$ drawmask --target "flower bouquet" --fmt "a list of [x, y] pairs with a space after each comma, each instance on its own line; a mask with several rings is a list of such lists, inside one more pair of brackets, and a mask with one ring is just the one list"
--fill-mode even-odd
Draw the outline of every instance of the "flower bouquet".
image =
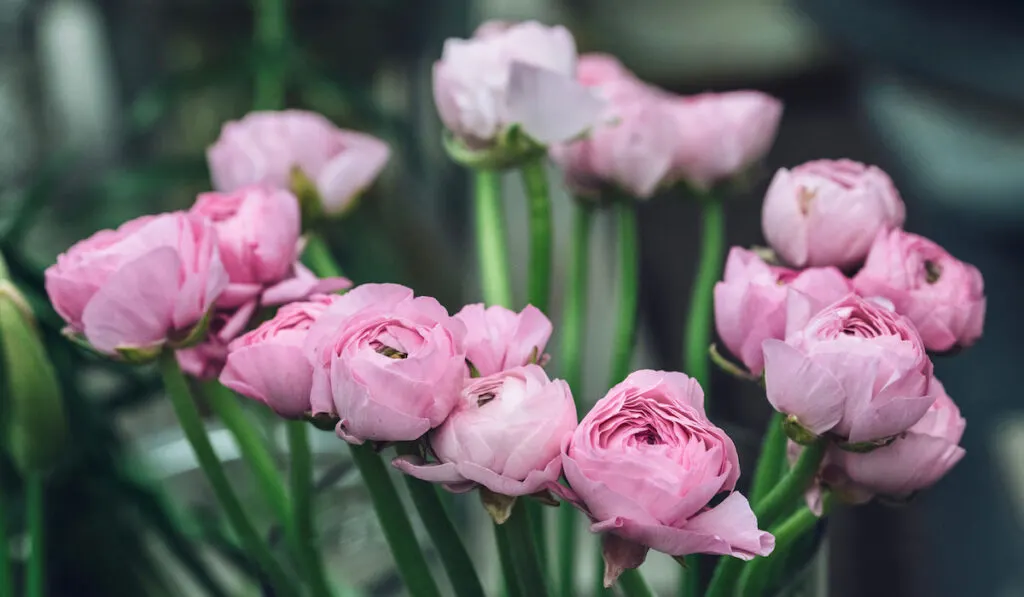
[[[680, 97], [641, 81], [611, 55], [578, 55], [569, 31], [536, 23], [487, 22], [470, 39], [448, 39], [433, 71], [434, 95], [449, 156], [470, 171], [482, 301], [450, 312], [435, 299], [394, 283], [351, 283], [325, 244], [323, 223], [344, 215], [386, 164], [390, 148], [372, 135], [339, 129], [317, 113], [263, 109], [226, 125], [207, 155], [215, 191], [200, 194], [189, 210], [144, 216], [76, 243], [45, 271], [45, 288], [71, 342], [103, 358], [134, 365], [157, 362], [170, 403], [242, 551], [254, 564], [265, 594], [279, 597], [339, 595], [325, 572], [314, 513], [309, 433], [334, 433], [358, 468], [408, 594], [418, 597], [498, 595], [529, 597], [592, 594], [574, 582], [582, 558], [575, 528], [584, 523], [601, 539], [602, 568], [596, 584], [631, 597], [655, 595], [640, 569], [650, 549], [680, 562], [679, 596], [775, 596], [805, 567], [821, 522], [835, 507], [878, 499], [903, 500], [934, 483], [962, 458], [963, 418], [935, 376], [929, 354], [965, 349], [981, 336], [985, 303], [981, 274], [927, 239], [902, 230], [905, 207], [890, 178], [878, 168], [847, 160], [819, 160], [776, 172], [763, 202], [762, 221], [767, 248], [733, 247], [725, 256], [723, 198], [769, 151], [782, 114], [781, 102], [754, 90]], [[680, 371], [629, 370], [636, 326], [638, 271], [636, 204], [678, 186], [702, 208], [701, 246]], [[33, 311], [0, 267], [0, 320], [5, 358], [5, 441], [30, 487], [26, 500], [41, 500], [41, 480], [52, 457], [35, 421], [61, 426], [60, 388], [33, 324]], [[581, 393], [590, 223], [598, 210], [611, 210], [616, 221], [618, 309], [606, 395], [595, 401]], [[710, 365], [762, 387], [774, 411], [758, 460], [741, 465], [734, 442], [706, 413]], [[284, 530], [284, 550], [273, 551], [221, 467], [196, 404], [200, 397], [233, 435], [265, 501]], [[503, 173], [517, 171], [524, 181], [529, 225], [526, 302], [516, 302], [511, 282], [501, 182]], [[453, 493], [460, 507], [483, 507], [491, 518], [504, 584], [485, 587], [441, 492]], [[279, 471], [240, 404], [255, 400], [287, 421], [290, 469]], [[552, 238], [569, 233], [572, 250], [557, 348], [551, 347]], [[547, 161], [559, 166], [575, 199], [572, 231], [553, 229]], [[442, 565], [429, 566], [388, 467], [403, 472], [411, 500]], [[43, 545], [33, 537], [25, 594], [43, 595]], [[0, 597], [13, 595], [7, 550], [0, 561]], [[557, 507], [557, 528], [545, 524], [547, 507]]]

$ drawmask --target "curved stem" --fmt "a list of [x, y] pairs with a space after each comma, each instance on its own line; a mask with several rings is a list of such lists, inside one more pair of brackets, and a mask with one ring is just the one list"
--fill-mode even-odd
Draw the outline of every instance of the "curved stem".
[[254, 39], [263, 59], [256, 73], [254, 100], [253, 106], [255, 110], [279, 110], [284, 108], [287, 72], [284, 67], [283, 56], [287, 40], [287, 6], [285, 0], [254, 0]]
[[619, 269], [618, 289], [619, 287], [618, 308], [613, 341], [613, 353], [610, 371], [609, 387], [623, 381], [629, 371], [635, 342], [639, 281], [639, 255], [638, 248], [636, 212], [633, 204], [624, 201], [616, 204], [614, 209], [617, 222]]
[[353, 459], [362, 476], [369, 493], [386, 540], [396, 561], [398, 570], [404, 581], [409, 594], [413, 597], [440, 597], [440, 593], [417, 541], [409, 518], [385, 466], [370, 444], [350, 445]]
[[522, 589], [522, 595], [530, 597], [547, 597], [548, 591], [542, 566], [536, 549], [536, 541], [530, 520], [530, 514], [524, 499], [517, 499], [512, 511], [511, 515], [504, 525], [508, 527], [508, 537], [512, 560], [515, 566], [518, 582]]
[[288, 421], [286, 425], [291, 463], [289, 475], [292, 502], [291, 523], [294, 549], [307, 578], [313, 597], [331, 597], [332, 593], [320, 554], [314, 522], [313, 485], [313, 462], [308, 440], [307, 423], [303, 421]]
[[[770, 530], [776, 539], [776, 551], [771, 555], [765, 558], [758, 558], [746, 564], [737, 584], [738, 589], [737, 594], [741, 597], [759, 597], [764, 594], [765, 586], [769, 579], [769, 572], [776, 553], [784, 554], [793, 543], [803, 535], [813, 529], [820, 519], [805, 504], [788, 518]], [[822, 517], [827, 515], [831, 505], [831, 495], [827, 492], [822, 495]]]
[[725, 245], [725, 230], [724, 207], [721, 201], [712, 197], [704, 197], [702, 203], [702, 225], [699, 263], [691, 294], [690, 307], [685, 330], [684, 363], [684, 371], [702, 385], [706, 396], [708, 395], [709, 367], [708, 349], [710, 344], [713, 319], [713, 289], [721, 274]]
[[45, 584], [45, 506], [43, 481], [42, 474], [35, 472], [28, 472], [25, 479], [26, 516], [31, 548], [26, 573], [26, 597], [44, 597], [46, 589]]
[[797, 461], [786, 475], [764, 497], [761, 501], [755, 503], [753, 509], [760, 527], [766, 528], [773, 524], [784, 511], [789, 507], [803, 499], [803, 494], [810, 485], [820, 466], [826, 452], [827, 442], [822, 439], [804, 447]]
[[656, 594], [640, 573], [638, 569], [628, 569], [619, 576], [617, 583], [623, 593], [627, 597], [656, 597]]
[[520, 167], [528, 198], [529, 210], [529, 228], [530, 240], [528, 298], [529, 303], [546, 313], [550, 296], [550, 290], [552, 259], [552, 229], [551, 208], [545, 162], [545, 155], [525, 163]]
[[217, 499], [247, 554], [251, 556], [280, 597], [291, 597], [299, 594], [279, 564], [273, 557], [267, 544], [263, 542], [245, 513], [237, 496], [233, 491], [219, 459], [213, 449], [189, 389], [187, 381], [179, 368], [173, 351], [167, 350], [162, 353], [159, 360], [160, 369], [166, 389], [183, 431], [194, 451], [198, 462], [209, 482]]
[[[485, 593], [471, 559], [456, 529], [442, 503], [436, 487], [432, 484], [407, 475], [403, 476], [413, 502], [428, 533], [438, 552], [455, 595], [459, 597], [483, 597]], [[409, 449], [408, 445], [399, 444], [398, 449], [399, 454], [416, 454], [416, 449]]]
[[758, 504], [777, 483], [785, 472], [787, 439], [782, 425], [784, 416], [780, 413], [774, 412], [771, 417], [762, 443], [762, 447], [748, 497], [751, 503]]
[[509, 275], [509, 265], [501, 195], [501, 173], [493, 170], [478, 169], [474, 171], [475, 195], [475, 219], [479, 269], [484, 301], [488, 306], [493, 305], [512, 306], [512, 293]]
[[[10, 562], [9, 545], [9, 540], [6, 523], [8, 514], [6, 496], [2, 488], [0, 488], [0, 597], [13, 597], [13, 582]], [[0, 279], [2, 279], [3, 272], [0, 272]], [[0, 265], [2, 265], [2, 257], [0, 257]]]
[[322, 236], [318, 233], [310, 231], [307, 235], [306, 240], [306, 244], [303, 255], [303, 260], [314, 273], [321, 277], [338, 277], [343, 275], [341, 268], [333, 257], [327, 245]]

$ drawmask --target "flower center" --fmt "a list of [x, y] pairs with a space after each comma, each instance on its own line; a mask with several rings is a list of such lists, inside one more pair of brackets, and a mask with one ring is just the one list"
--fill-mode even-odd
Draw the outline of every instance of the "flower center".
[[392, 359], [404, 359], [408, 357], [408, 354], [399, 350], [386, 345], [379, 341], [375, 340], [370, 343], [370, 345], [376, 352]]
[[638, 441], [645, 443], [648, 445], [655, 445], [661, 443], [661, 439], [658, 433], [653, 427], [648, 426], [637, 432], [634, 436]]
[[496, 396], [494, 392], [483, 393], [477, 396], [477, 406], [481, 407], [494, 400]]
[[809, 214], [811, 203], [817, 194], [816, 190], [801, 185], [798, 192], [798, 203], [801, 214], [805, 216]]
[[942, 273], [942, 268], [937, 262], [930, 260], [926, 260], [924, 263], [925, 279], [928, 284], [934, 284], [938, 282]]

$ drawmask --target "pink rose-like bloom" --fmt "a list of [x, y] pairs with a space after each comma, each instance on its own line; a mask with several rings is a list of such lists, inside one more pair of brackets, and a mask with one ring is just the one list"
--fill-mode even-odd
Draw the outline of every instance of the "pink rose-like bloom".
[[561, 446], [563, 441], [577, 426], [576, 410], [568, 385], [562, 380], [551, 380], [539, 365], [526, 365], [469, 381], [454, 409], [441, 426], [429, 433], [429, 444], [439, 463], [422, 464], [408, 457], [396, 459], [393, 464], [405, 473], [421, 479], [442, 484], [451, 491], [464, 492], [480, 485], [498, 494], [517, 496], [533, 494], [556, 482], [561, 474]]
[[[557, 484], [549, 487], [584, 510], [593, 519], [592, 532], [604, 533], [605, 583], [608, 587], [623, 570], [641, 565], [649, 548], [676, 556], [697, 553], [728, 555], [744, 559], [767, 555], [775, 548], [773, 536], [757, 529], [757, 521], [745, 497], [733, 491], [740, 472], [736, 450], [731, 438], [708, 420], [703, 407], [703, 392], [698, 383], [682, 373], [645, 370], [634, 372], [599, 400], [562, 447], [562, 465], [571, 490]], [[731, 492], [721, 503], [709, 509], [710, 501], [721, 492]]]
[[768, 338], [784, 339], [787, 319], [787, 295], [792, 290], [800, 292], [812, 303], [811, 307], [815, 312], [852, 292], [849, 280], [836, 268], [810, 268], [800, 271], [768, 265], [755, 252], [739, 247], [733, 247], [728, 256], [723, 280], [717, 283], [714, 290], [715, 321], [718, 334], [729, 351], [741, 360], [751, 373], [759, 375], [765, 367], [761, 344]]
[[352, 204], [357, 195], [374, 181], [389, 158], [390, 150], [384, 142], [370, 135], [354, 131], [339, 129], [324, 117], [316, 113], [296, 110], [254, 112], [237, 121], [228, 122], [223, 126], [219, 139], [206, 151], [214, 187], [219, 191], [233, 191], [251, 184], [265, 184], [284, 189], [290, 188], [293, 168], [297, 168], [314, 183], [321, 199], [324, 212], [331, 214], [341, 213]]
[[249, 398], [262, 402], [283, 417], [298, 418], [311, 411], [310, 401], [313, 369], [304, 349], [307, 334], [312, 325], [331, 303], [341, 297], [320, 295], [303, 302], [294, 302], [281, 307], [273, 318], [231, 342], [220, 380], [223, 385]]
[[786, 262], [795, 267], [818, 266], [854, 267], [863, 261], [878, 231], [901, 227], [905, 219], [905, 206], [889, 176], [881, 169], [850, 160], [813, 160], [789, 170], [779, 169], [766, 192], [762, 212], [762, 230], [770, 245]]
[[466, 305], [454, 318], [464, 324], [466, 331], [463, 346], [466, 352], [466, 359], [471, 362], [481, 376], [488, 376], [509, 369], [526, 365], [532, 360], [538, 361], [543, 357], [546, 345], [552, 333], [552, 323], [541, 311], [529, 304], [519, 314], [501, 306], [486, 307], [480, 303]]
[[706, 93], [693, 96], [676, 97], [667, 101], [675, 119], [675, 129], [678, 139], [673, 163], [674, 177], [683, 180], [700, 189], [707, 189], [716, 183], [740, 174], [766, 155], [774, 141], [782, 113], [782, 103], [774, 97], [755, 91], [735, 91], [723, 93]]
[[902, 433], [921, 418], [936, 398], [929, 384], [933, 368], [920, 337], [910, 321], [878, 303], [851, 294], [811, 316], [814, 312], [802, 294], [790, 292], [786, 340], [767, 339], [762, 343], [767, 397], [776, 410], [795, 417], [802, 426], [815, 434], [830, 432], [853, 443], [881, 440]]
[[472, 148], [488, 147], [509, 125], [518, 124], [533, 139], [542, 144], [564, 141], [578, 135], [595, 123], [601, 109], [601, 102], [586, 89], [575, 81], [576, 49], [572, 36], [563, 26], [548, 27], [534, 21], [516, 23], [483, 24], [473, 38], [466, 40], [453, 38], [446, 40], [441, 59], [433, 65], [433, 89], [435, 101], [441, 120], [456, 137]]
[[228, 282], [227, 274], [219, 256], [216, 233], [211, 223], [197, 215], [175, 212], [154, 216], [145, 216], [126, 223], [116, 230], [104, 230], [74, 245], [58, 257], [56, 263], [45, 271], [45, 282], [48, 295], [56, 310], [67, 323], [71, 332], [83, 334], [92, 346], [102, 352], [113, 354], [122, 349], [156, 349], [172, 336], [186, 334], [214, 304]]
[[434, 298], [413, 296], [413, 290], [394, 284], [364, 284], [337, 298], [311, 328], [304, 348], [313, 365], [312, 408], [313, 413], [334, 412], [340, 417], [336, 432], [346, 441], [357, 444], [366, 441], [412, 441], [441, 424], [456, 404], [468, 374], [462, 342], [466, 331], [463, 324], [451, 317]]
[[882, 296], [892, 301], [897, 311], [906, 316], [914, 323], [927, 348], [934, 351], [947, 351], [956, 346], [966, 347], [974, 343], [982, 334], [986, 304], [983, 279], [977, 268], [956, 259], [936, 243], [923, 237], [897, 229], [888, 232], [880, 231], [875, 239], [864, 266], [853, 279], [854, 285], [863, 296]]

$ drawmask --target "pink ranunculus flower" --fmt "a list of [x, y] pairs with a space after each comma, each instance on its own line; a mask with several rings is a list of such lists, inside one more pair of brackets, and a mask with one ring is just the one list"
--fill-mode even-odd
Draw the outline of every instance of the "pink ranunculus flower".
[[564, 169], [567, 183], [574, 192], [583, 195], [597, 194], [605, 187], [617, 188], [639, 198], [649, 198], [661, 187], [671, 182], [672, 166], [678, 143], [678, 133], [665, 123], [672, 118], [671, 111], [661, 95], [639, 82], [624, 77], [601, 83], [598, 91], [606, 101], [603, 117], [586, 138], [552, 146], [550, 152], [551, 158]]
[[576, 48], [572, 36], [563, 26], [548, 27], [534, 21], [513, 24], [502, 23], [482, 26], [474, 37], [467, 40], [452, 38], [445, 42], [441, 59], [433, 65], [433, 92], [440, 118], [453, 135], [469, 147], [475, 149], [488, 148], [510, 125], [518, 124], [531, 139], [544, 145], [569, 139], [581, 134], [596, 122], [601, 108], [601, 102], [575, 80]]
[[958, 260], [933, 241], [895, 228], [890, 231], [879, 231], [864, 266], [852, 280], [859, 293], [865, 296], [882, 296], [892, 301], [897, 311], [906, 316], [914, 323], [928, 349], [934, 351], [947, 351], [957, 346], [966, 347], [974, 343], [982, 334], [986, 304], [982, 274], [973, 266]]
[[561, 476], [561, 444], [577, 426], [576, 409], [568, 385], [562, 380], [550, 380], [541, 366], [531, 364], [502, 371], [493, 375], [472, 379], [466, 385], [455, 408], [441, 426], [429, 432], [429, 447], [439, 462], [427, 465], [409, 457], [397, 458], [393, 464], [405, 473], [421, 479], [442, 484], [451, 491], [464, 492], [480, 485], [495, 493], [510, 496], [524, 496], [543, 490]]
[[251, 331], [237, 338], [229, 344], [226, 362], [220, 375], [220, 383], [240, 394], [263, 403], [282, 416], [290, 418], [298, 418], [312, 411], [310, 400], [312, 384], [313, 368], [304, 349], [306, 338], [310, 328], [320, 315], [339, 297], [334, 295], [316, 295], [307, 301], [290, 303], [280, 308], [275, 316]]
[[837, 455], [836, 461], [856, 493], [904, 498], [935, 483], [949, 471], [964, 456], [965, 451], [959, 444], [964, 432], [966, 423], [958, 408], [937, 379], [933, 378], [931, 382], [936, 399], [922, 418], [891, 444], [866, 453], [856, 453], [843, 451]]
[[[604, 533], [605, 583], [609, 587], [623, 570], [641, 565], [649, 548], [676, 556], [697, 553], [728, 555], [744, 559], [767, 555], [774, 549], [774, 537], [758, 529], [756, 519], [745, 497], [733, 491], [740, 473], [737, 451], [730, 437], [708, 420], [703, 407], [704, 394], [698, 383], [682, 373], [645, 370], [632, 373], [597, 402], [562, 446], [562, 463], [569, 488], [556, 484], [549, 488], [585, 511], [593, 521], [592, 532]], [[720, 493], [730, 494], [714, 508], [708, 505]]]
[[305, 347], [313, 366], [312, 412], [334, 412], [340, 417], [336, 432], [350, 444], [366, 441], [412, 441], [441, 424], [455, 406], [468, 374], [463, 346], [464, 325], [450, 316], [434, 298], [413, 296], [412, 290], [396, 284], [364, 284], [339, 297], [311, 328]]
[[782, 104], [778, 99], [758, 91], [735, 91], [723, 93], [707, 93], [691, 96], [673, 97], [667, 101], [673, 114], [678, 138], [673, 164], [674, 176], [699, 189], [707, 189], [717, 183], [741, 174], [764, 157], [770, 149], [774, 141], [783, 110]]
[[182, 371], [191, 376], [203, 380], [215, 379], [220, 375], [228, 356], [230, 342], [243, 332], [256, 310], [256, 302], [250, 302], [236, 309], [217, 309], [212, 315], [206, 339], [197, 345], [176, 351], [177, 360]]
[[930, 383], [933, 368], [920, 337], [910, 321], [879, 303], [852, 294], [817, 312], [807, 305], [808, 299], [799, 293], [790, 292], [786, 340], [769, 339], [762, 342], [767, 399], [781, 413], [795, 417], [800, 425], [814, 434], [831, 433], [851, 443], [880, 441], [902, 433], [921, 418], [935, 399]]
[[229, 281], [220, 257], [214, 227], [205, 219], [193, 214], [174, 212], [155, 216], [146, 216], [127, 222], [116, 230], [104, 230], [72, 246], [45, 273], [46, 290], [55, 309], [67, 323], [70, 332], [82, 335], [97, 350], [110, 354], [131, 350], [154, 351], [169, 340], [186, 335], [212, 307]]
[[784, 261], [795, 267], [818, 266], [834, 266], [844, 269], [857, 266], [863, 261], [878, 231], [901, 227], [905, 219], [905, 206], [890, 177], [881, 169], [850, 160], [813, 160], [789, 170], [779, 169], [766, 192], [762, 212], [762, 229], [768, 242]]
[[245, 186], [261, 183], [284, 189], [290, 188], [293, 168], [297, 168], [316, 185], [324, 213], [333, 214], [344, 212], [361, 192], [375, 180], [389, 158], [390, 150], [383, 141], [370, 135], [354, 131], [339, 129], [324, 117], [316, 113], [296, 110], [252, 112], [240, 120], [225, 123], [218, 139], [206, 152], [214, 187], [219, 191], [233, 191]]
[[817, 311], [849, 294], [853, 290], [849, 281], [837, 268], [810, 268], [800, 271], [766, 264], [755, 252], [739, 247], [733, 247], [728, 256], [723, 280], [717, 283], [714, 290], [715, 321], [718, 334], [727, 348], [756, 376], [764, 369], [762, 342], [768, 338], [784, 339], [787, 319], [787, 295], [790, 290], [798, 291], [807, 297], [813, 310]]
[[506, 370], [542, 360], [547, 343], [552, 333], [552, 323], [539, 309], [529, 305], [518, 313], [501, 306], [484, 307], [481, 303], [465, 305], [454, 317], [465, 325], [466, 333], [463, 345], [468, 360], [481, 376], [488, 376]]

